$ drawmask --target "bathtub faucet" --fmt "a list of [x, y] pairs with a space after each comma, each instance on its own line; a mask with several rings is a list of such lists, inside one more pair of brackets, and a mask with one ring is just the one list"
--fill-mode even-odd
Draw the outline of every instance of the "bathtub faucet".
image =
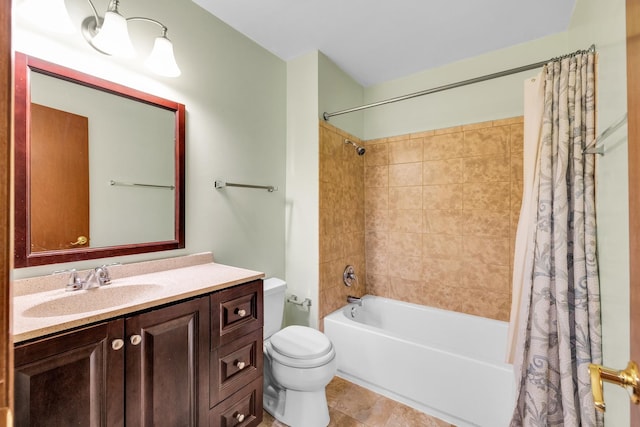
[[347, 302], [350, 303], [354, 303], [360, 306], [364, 305], [363, 304], [363, 302], [361, 298], [349, 295], [348, 297], [347, 295]]

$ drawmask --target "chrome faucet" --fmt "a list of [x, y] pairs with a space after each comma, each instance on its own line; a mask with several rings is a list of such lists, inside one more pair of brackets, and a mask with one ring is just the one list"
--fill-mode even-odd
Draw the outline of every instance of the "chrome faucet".
[[99, 287], [110, 283], [111, 281], [107, 265], [103, 265], [89, 271], [89, 272], [84, 280], [79, 277], [76, 269], [73, 269], [54, 271], [53, 275], [66, 272], [70, 273], [69, 280], [64, 289], [68, 292], [79, 290], [85, 290]]
[[89, 272], [83, 283], [82, 289], [90, 289], [98, 287], [109, 284], [111, 280], [109, 274], [106, 264], [102, 266], [97, 267]]
[[348, 297], [347, 295], [347, 302], [349, 303], [353, 303], [358, 305], [360, 306], [364, 305], [363, 304], [362, 298], [349, 295]]

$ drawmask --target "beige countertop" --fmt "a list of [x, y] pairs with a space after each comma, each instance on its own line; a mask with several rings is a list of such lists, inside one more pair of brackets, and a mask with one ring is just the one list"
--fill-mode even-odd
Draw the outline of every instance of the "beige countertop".
[[[130, 266], [114, 266], [111, 283], [98, 288], [68, 292], [64, 288], [64, 282], [60, 287], [58, 277], [56, 287], [51, 290], [51, 285], [43, 286], [31, 286], [38, 290], [34, 292], [16, 291], [13, 301], [13, 341], [17, 343], [50, 334], [147, 309], [156, 306], [212, 292], [264, 277], [264, 273], [210, 262], [118, 278], [117, 268], [133, 271]], [[208, 259], [200, 256], [199, 261]]]

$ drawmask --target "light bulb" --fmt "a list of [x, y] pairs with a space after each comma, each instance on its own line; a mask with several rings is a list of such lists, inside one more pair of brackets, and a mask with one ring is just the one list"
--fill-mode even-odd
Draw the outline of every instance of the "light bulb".
[[163, 36], [160, 36], [155, 39], [153, 50], [145, 62], [146, 67], [155, 73], [167, 77], [178, 77], [181, 73], [174, 56], [173, 45], [169, 39]]
[[103, 23], [99, 30], [98, 34], [91, 40], [91, 44], [97, 49], [104, 53], [118, 57], [131, 58], [135, 56], [135, 50], [133, 46], [128, 32], [128, 28], [126, 19], [116, 11], [107, 11], [105, 15]]

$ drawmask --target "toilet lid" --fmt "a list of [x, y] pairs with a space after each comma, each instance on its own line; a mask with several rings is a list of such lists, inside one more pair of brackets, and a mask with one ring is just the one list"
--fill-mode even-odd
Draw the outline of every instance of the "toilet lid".
[[330, 340], [322, 333], [310, 327], [298, 326], [294, 325], [285, 328], [273, 335], [270, 340], [272, 348], [278, 353], [289, 358], [301, 360], [315, 359], [326, 355], [332, 351], [333, 347]]

